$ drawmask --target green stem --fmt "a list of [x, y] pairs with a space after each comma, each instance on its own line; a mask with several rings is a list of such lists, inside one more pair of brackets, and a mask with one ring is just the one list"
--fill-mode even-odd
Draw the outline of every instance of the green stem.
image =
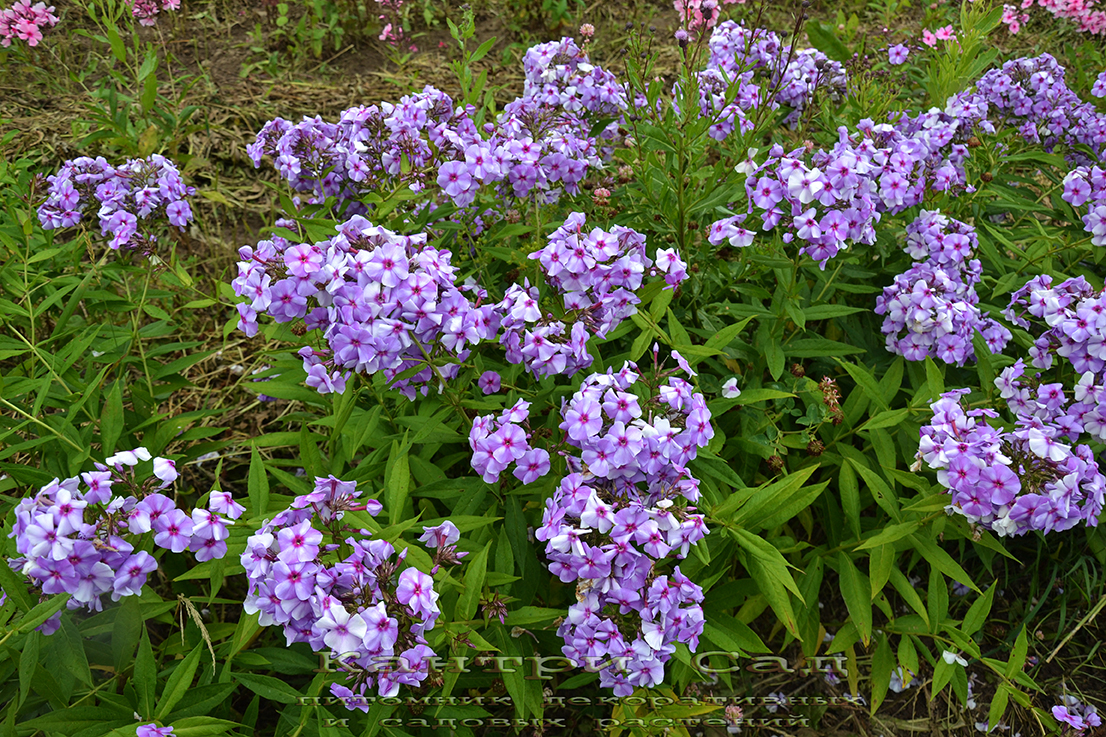
[[84, 453], [87, 449], [83, 448], [56, 430], [45, 423], [4, 399], [0, 396], [0, 402], [11, 410], [22, 416], [28, 420], [46, 429], [52, 434], [69, 445], [80, 453]]

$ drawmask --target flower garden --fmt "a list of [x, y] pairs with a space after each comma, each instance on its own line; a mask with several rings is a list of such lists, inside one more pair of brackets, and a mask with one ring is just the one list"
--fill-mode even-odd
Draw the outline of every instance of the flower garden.
[[16, 2], [0, 12], [0, 541], [0, 717], [5, 735], [42, 736], [707, 735], [1097, 734], [1106, 700], [1106, 535], [1099, 528], [1106, 487], [1106, 7], [1089, 0], [851, 2], [474, 0], [136, 1]]

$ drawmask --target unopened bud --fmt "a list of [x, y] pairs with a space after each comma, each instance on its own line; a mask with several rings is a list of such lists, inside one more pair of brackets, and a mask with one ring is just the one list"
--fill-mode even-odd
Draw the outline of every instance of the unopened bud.
[[292, 325], [291, 330], [292, 333], [297, 336], [303, 336], [307, 331], [306, 325], [303, 323], [296, 323]]
[[784, 462], [782, 458], [777, 455], [773, 455], [768, 458], [767, 461], [768, 466], [775, 472], [779, 472], [783, 468]]
[[805, 369], [801, 364], [795, 363], [790, 367], [790, 373], [797, 378], [801, 378], [805, 377]]
[[819, 456], [825, 451], [825, 445], [819, 439], [815, 439], [808, 442], [807, 450], [808, 454], [815, 457]]
[[985, 172], [981, 174], [981, 180], [988, 183], [992, 181], [994, 177], [990, 172]]

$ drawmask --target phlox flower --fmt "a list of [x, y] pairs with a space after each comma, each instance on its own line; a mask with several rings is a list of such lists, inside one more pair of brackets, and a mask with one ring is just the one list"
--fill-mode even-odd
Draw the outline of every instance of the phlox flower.
[[450, 521], [447, 520], [440, 525], [435, 527], [423, 527], [424, 533], [417, 539], [428, 547], [440, 548], [452, 545], [459, 541], [460, 537], [460, 533], [457, 527]]

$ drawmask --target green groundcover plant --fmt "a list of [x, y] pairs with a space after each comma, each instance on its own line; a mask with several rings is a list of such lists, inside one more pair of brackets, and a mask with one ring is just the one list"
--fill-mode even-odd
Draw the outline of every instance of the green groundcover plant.
[[[1032, 610], [997, 638], [986, 626], [1019, 559], [1010, 546], [1074, 546], [1106, 565], [1099, 524], [1106, 484], [1098, 459], [1106, 439], [1106, 304], [1100, 267], [1106, 234], [1106, 70], [1074, 72], [1048, 53], [1001, 60], [987, 39], [1010, 23], [1010, 9], [969, 2], [937, 32], [851, 53], [830, 27], [800, 16], [787, 34], [722, 17], [731, 8], [707, 0], [677, 4], [682, 24], [671, 39], [631, 23], [626, 46], [605, 63], [591, 56], [594, 27], [525, 52], [523, 94], [500, 108], [475, 68], [495, 41], [477, 46], [471, 11], [449, 26], [461, 49], [457, 99], [434, 87], [346, 110], [336, 119], [270, 120], [246, 153], [285, 181], [280, 214], [222, 283], [204, 284], [176, 254], [196, 218], [188, 173], [148, 142], [141, 158], [76, 157], [45, 177], [26, 162], [0, 160], [4, 383], [0, 384], [4, 519], [0, 659], [4, 730], [14, 735], [479, 734], [498, 728], [543, 733], [713, 734], [775, 724], [818, 725], [835, 704], [875, 714], [893, 691], [948, 692], [977, 715], [979, 731], [1006, 730], [1012, 701], [1037, 731], [1082, 732], [1101, 723], [1090, 699], [1040, 683], [1030, 648]], [[280, 424], [246, 441], [224, 439], [220, 400], [182, 413], [165, 410], [209, 351], [183, 329], [189, 314], [214, 309], [266, 367], [237, 383], [263, 406], [283, 406]], [[749, 701], [748, 670], [809, 675], [832, 698], [780, 695]], [[12, 33], [32, 46], [49, 42], [12, 14]], [[120, 65], [129, 57], [115, 20], [105, 39]], [[674, 75], [661, 77], [659, 46], [678, 56]], [[157, 81], [142, 93], [143, 115], [156, 107]], [[14, 12], [46, 19], [47, 9], [21, 5]]]

